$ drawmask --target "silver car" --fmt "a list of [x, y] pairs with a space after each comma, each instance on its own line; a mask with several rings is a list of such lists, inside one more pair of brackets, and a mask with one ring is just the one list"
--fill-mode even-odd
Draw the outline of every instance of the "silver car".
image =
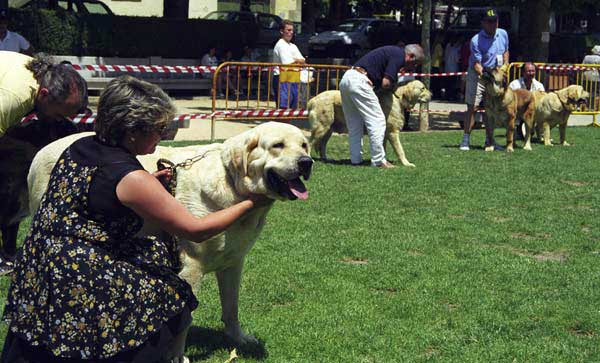
[[309, 56], [318, 58], [333, 57], [352, 58], [357, 57], [365, 53], [369, 50], [377, 46], [385, 44], [392, 44], [398, 41], [401, 33], [401, 23], [393, 20], [374, 18], [354, 18], [343, 21], [333, 30], [322, 32], [310, 38], [309, 43]]

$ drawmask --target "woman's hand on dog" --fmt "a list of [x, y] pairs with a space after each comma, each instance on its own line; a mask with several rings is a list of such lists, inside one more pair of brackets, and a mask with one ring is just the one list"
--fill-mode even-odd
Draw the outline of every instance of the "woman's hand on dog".
[[274, 202], [274, 200], [267, 197], [266, 195], [262, 194], [250, 194], [248, 198], [253, 204], [253, 208], [257, 208], [264, 207], [270, 205]]
[[162, 185], [165, 186], [171, 181], [173, 175], [172, 170], [171, 168], [164, 168], [166, 169], [159, 170], [151, 174], [156, 178], [157, 178]]

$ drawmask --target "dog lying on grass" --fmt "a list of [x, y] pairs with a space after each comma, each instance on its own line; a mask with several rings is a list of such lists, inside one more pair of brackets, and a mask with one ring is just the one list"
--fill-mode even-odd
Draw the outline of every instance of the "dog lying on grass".
[[[385, 141], [391, 143], [396, 154], [402, 165], [415, 167], [408, 160], [399, 139], [399, 135], [405, 122], [404, 111], [412, 109], [415, 104], [429, 102], [431, 98], [431, 93], [422, 82], [416, 80], [396, 88], [393, 92], [383, 91], [378, 93], [379, 101], [386, 119]], [[347, 133], [347, 127], [342, 108], [340, 91], [327, 91], [318, 94], [308, 102], [309, 121], [311, 126], [311, 142], [313, 147], [322, 159], [327, 159], [326, 152], [326, 145], [333, 132]]]

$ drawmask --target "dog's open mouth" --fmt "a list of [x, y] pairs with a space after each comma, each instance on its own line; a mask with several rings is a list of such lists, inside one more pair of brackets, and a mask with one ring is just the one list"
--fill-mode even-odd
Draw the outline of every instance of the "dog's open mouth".
[[[276, 193], [291, 200], [299, 199], [304, 200], [308, 199], [308, 191], [303, 183], [300, 178], [300, 175], [294, 178], [288, 180], [277, 174], [273, 169], [269, 169], [267, 173], [267, 177], [269, 188]], [[306, 174], [303, 180], [307, 180]]]

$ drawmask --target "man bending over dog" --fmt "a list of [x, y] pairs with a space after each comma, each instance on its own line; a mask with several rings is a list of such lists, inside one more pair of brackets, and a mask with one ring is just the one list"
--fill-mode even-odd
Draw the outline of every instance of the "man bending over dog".
[[[471, 39], [471, 54], [469, 60], [469, 65], [466, 82], [465, 100], [467, 104], [467, 114], [464, 126], [464, 133], [462, 141], [460, 145], [460, 150], [469, 150], [470, 146], [470, 133], [474, 123], [474, 116], [475, 108], [480, 106], [484, 92], [484, 87], [480, 80], [484, 68], [494, 68], [509, 64], [509, 40], [507, 32], [504, 29], [498, 28], [498, 17], [495, 9], [487, 9], [481, 22], [482, 30]], [[493, 138], [489, 133], [494, 131], [486, 129], [486, 147]], [[502, 149], [497, 145], [492, 145], [497, 149]]]
[[397, 82], [398, 74], [401, 69], [406, 71], [414, 69], [418, 64], [422, 63], [424, 57], [422, 47], [416, 44], [410, 44], [405, 47], [400, 47], [395, 45], [382, 47], [374, 49], [358, 60], [354, 66], [344, 74], [340, 83], [340, 88], [342, 107], [347, 124], [349, 137], [351, 162], [354, 166], [362, 163], [362, 141], [363, 131], [366, 126], [370, 142], [371, 156], [371, 165], [382, 168], [390, 168], [395, 167], [385, 159], [384, 140], [386, 125], [386, 120], [378, 99], [373, 88], [381, 88], [392, 91]]
[[16, 252], [16, 242], [19, 223], [14, 218], [22, 206], [24, 198], [20, 198], [26, 191], [26, 180], [28, 168], [41, 140], [33, 140], [38, 136], [47, 139], [45, 135], [34, 135], [23, 128], [20, 123], [23, 117], [32, 112], [36, 113], [40, 122], [45, 122], [44, 126], [56, 124], [78, 113], [79, 110], [86, 107], [88, 102], [86, 81], [71, 66], [53, 64], [48, 58], [33, 58], [16, 52], [0, 51], [0, 151], [5, 158], [0, 171], [0, 199], [3, 203], [0, 207], [0, 230], [2, 237], [2, 247], [0, 251], [0, 274], [10, 270], [11, 264], [6, 260], [12, 260]]

